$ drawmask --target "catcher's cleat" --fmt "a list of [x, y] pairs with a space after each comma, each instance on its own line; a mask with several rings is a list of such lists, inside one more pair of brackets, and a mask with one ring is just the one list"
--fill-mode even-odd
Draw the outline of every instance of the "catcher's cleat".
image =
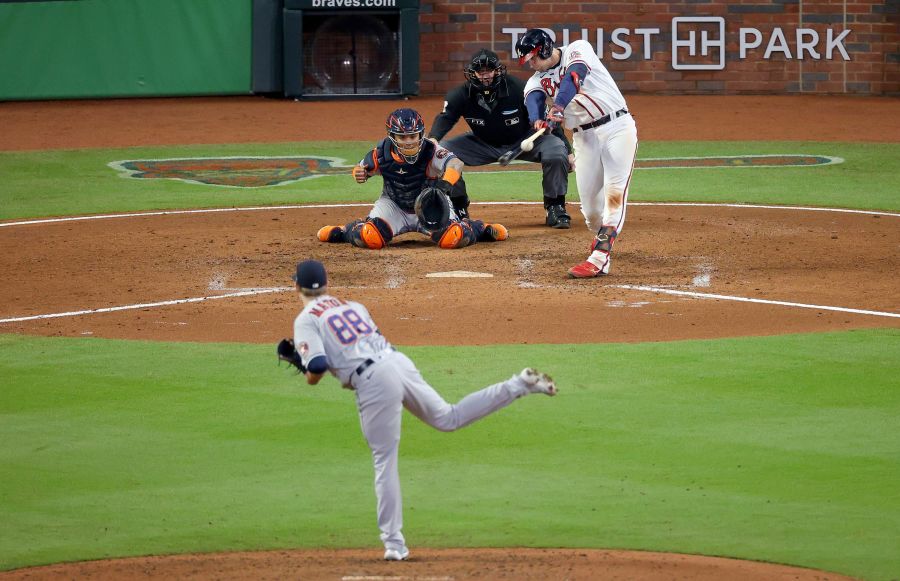
[[384, 561], [403, 561], [407, 560], [409, 556], [409, 552], [408, 548], [404, 546], [400, 549], [386, 549], [384, 556]]
[[342, 227], [338, 226], [327, 226], [320, 228], [317, 234], [319, 241], [333, 243], [344, 242], [344, 231]]
[[567, 213], [564, 205], [552, 205], [547, 207], [546, 225], [558, 229], [566, 229], [570, 228], [571, 218]]
[[497, 223], [485, 224], [484, 235], [487, 240], [494, 241], [502, 241], [507, 240], [509, 236], [509, 232], [507, 228], [501, 224]]
[[546, 374], [540, 372], [532, 368], [525, 368], [519, 374], [519, 378], [525, 383], [527, 388], [530, 393], [541, 393], [551, 396], [557, 395], [558, 390], [552, 378]]

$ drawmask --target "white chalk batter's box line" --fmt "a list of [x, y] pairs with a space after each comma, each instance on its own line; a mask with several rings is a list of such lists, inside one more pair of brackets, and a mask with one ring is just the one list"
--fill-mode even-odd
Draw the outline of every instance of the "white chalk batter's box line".
[[[0, 319], [0, 324], [55, 318], [79, 316], [120, 311], [161, 307], [223, 299], [292, 291], [293, 287], [274, 287], [245, 290], [224, 294], [84, 310]], [[818, 305], [685, 291], [638, 285], [610, 285], [616, 288], [681, 296], [693, 298], [722, 300], [809, 309], [894, 318], [900, 318], [900, 313], [887, 312], [822, 305]], [[275, 211], [289, 209], [339, 208], [352, 207], [370, 207], [372, 204], [328, 204], [324, 205], [304, 205], [167, 211], [93, 216], [82, 216], [18, 222], [0, 223], [0, 227], [33, 224], [40, 224], [102, 219], [224, 212], [253, 211]], [[897, 213], [810, 207], [772, 206], [761, 206], [740, 204], [684, 203], [632, 203], [632, 205], [705, 207], [728, 207], [737, 208], [841, 212], [900, 217]], [[537, 205], [539, 202], [485, 202], [486, 205]]]

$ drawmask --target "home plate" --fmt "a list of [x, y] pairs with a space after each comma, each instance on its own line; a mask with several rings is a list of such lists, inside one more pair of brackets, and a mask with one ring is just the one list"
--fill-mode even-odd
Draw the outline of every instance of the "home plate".
[[446, 272], [435, 272], [426, 274], [426, 278], [489, 278], [493, 277], [493, 274], [467, 271], [450, 271]]

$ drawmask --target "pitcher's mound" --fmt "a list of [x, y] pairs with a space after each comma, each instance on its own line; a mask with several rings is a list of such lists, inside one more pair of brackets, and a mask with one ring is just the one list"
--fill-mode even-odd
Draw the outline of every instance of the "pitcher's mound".
[[149, 557], [62, 564], [1, 573], [0, 579], [54, 580], [59, 579], [146, 579], [243, 580], [286, 579], [354, 581], [453, 581], [469, 579], [543, 580], [684, 580], [835, 581], [853, 578], [809, 569], [742, 560], [649, 552], [582, 549], [412, 549], [410, 560], [405, 562], [385, 562], [380, 560], [381, 552], [374, 549], [358, 550], [300, 550]]

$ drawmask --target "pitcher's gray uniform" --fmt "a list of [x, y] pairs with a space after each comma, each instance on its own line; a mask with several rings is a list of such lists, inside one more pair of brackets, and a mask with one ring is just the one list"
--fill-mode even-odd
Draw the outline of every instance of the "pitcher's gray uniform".
[[[301, 285], [303, 265], [313, 261], [298, 264], [297, 286], [305, 305], [294, 321], [294, 342], [305, 366], [323, 355], [327, 360], [327, 368], [347, 388], [355, 391], [361, 426], [373, 456], [378, 523], [387, 561], [405, 559], [409, 554], [402, 531], [402, 506], [398, 461], [402, 408], [406, 409], [425, 423], [441, 431], [452, 431], [463, 427], [510, 404], [516, 399], [530, 393], [556, 394], [556, 388], [550, 377], [528, 368], [506, 380], [468, 395], [456, 404], [450, 405], [425, 381], [411, 360], [404, 354], [395, 350], [379, 330], [365, 306], [357, 302], [343, 300], [328, 294], [306, 296]], [[321, 375], [310, 376], [309, 370], [306, 375], [310, 383], [317, 382]]]

